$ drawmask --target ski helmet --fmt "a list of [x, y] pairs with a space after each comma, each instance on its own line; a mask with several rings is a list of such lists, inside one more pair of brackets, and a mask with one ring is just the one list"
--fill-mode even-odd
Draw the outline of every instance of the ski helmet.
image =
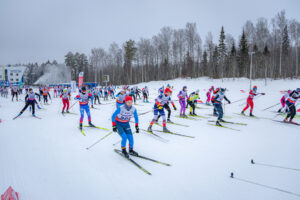
[[221, 88], [220, 90], [222, 93], [226, 91], [226, 88]]
[[67, 89], [66, 88], [62, 91], [67, 92]]
[[84, 91], [86, 91], [86, 87], [84, 85], [81, 90]]
[[255, 85], [253, 88], [253, 90], [257, 90], [257, 86]]
[[199, 93], [201, 91], [198, 89], [197, 88], [196, 93]]
[[183, 90], [187, 89], [187, 86], [183, 86]]

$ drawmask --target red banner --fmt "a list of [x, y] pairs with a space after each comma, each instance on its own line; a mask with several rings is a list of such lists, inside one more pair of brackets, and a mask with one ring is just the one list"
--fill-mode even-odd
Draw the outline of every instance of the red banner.
[[83, 80], [84, 72], [80, 72], [79, 74], [78, 81], [78, 87], [82, 87], [83, 83]]

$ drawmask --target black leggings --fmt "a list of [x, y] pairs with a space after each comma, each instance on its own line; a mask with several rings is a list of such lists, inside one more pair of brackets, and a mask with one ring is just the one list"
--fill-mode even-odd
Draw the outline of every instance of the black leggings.
[[28, 102], [27, 100], [26, 104], [20, 113], [23, 113], [27, 108], [27, 107], [31, 105], [32, 107], [32, 114], [35, 114], [35, 102]]
[[97, 99], [99, 104], [100, 104], [100, 100], [98, 95], [95, 95], [94, 102], [96, 105], [96, 101]]
[[14, 96], [16, 96], [16, 100], [18, 101], [18, 93], [17, 92], [13, 92], [12, 95], [12, 102], [14, 98]]
[[[165, 104], [164, 107], [168, 112], [168, 119], [170, 119], [171, 114], [171, 110], [168, 104]], [[157, 121], [159, 119], [161, 115], [158, 115]]]
[[286, 103], [288, 107], [288, 111], [287, 120], [290, 116], [290, 120], [292, 120], [296, 114], [296, 109], [294, 104], [286, 102], [288, 103]]
[[189, 105], [190, 105], [192, 109], [192, 113], [195, 114], [195, 103], [191, 101], [190, 100]]

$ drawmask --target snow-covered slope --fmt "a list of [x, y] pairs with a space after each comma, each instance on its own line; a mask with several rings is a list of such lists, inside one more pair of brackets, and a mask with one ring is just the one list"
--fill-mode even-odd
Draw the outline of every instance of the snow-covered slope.
[[44, 75], [39, 78], [35, 83], [36, 84], [45, 84], [62, 83], [69, 83], [71, 80], [71, 75], [70, 70], [66, 65], [62, 64], [53, 65], [47, 64], [45, 67], [45, 71]]
[[[0, 117], [3, 121], [0, 125], [0, 193], [4, 192], [10, 184], [19, 193], [21, 200], [55, 200], [70, 199], [74, 200], [89, 199], [127, 199], [134, 200], [173, 199], [238, 200], [268, 199], [273, 200], [291, 200], [300, 198], [294, 195], [239, 181], [229, 177], [232, 171], [237, 177], [300, 194], [300, 172], [249, 164], [251, 159], [259, 162], [295, 168], [300, 168], [299, 146], [300, 136], [300, 127], [280, 123], [267, 119], [253, 119], [233, 114], [240, 112], [246, 100], [225, 106], [225, 119], [236, 122], [248, 123], [245, 126], [226, 124], [226, 126], [239, 129], [238, 131], [207, 125], [207, 121], [215, 118], [196, 120], [180, 119], [176, 117], [179, 112], [172, 110], [172, 120], [178, 123], [185, 124], [190, 127], [182, 127], [170, 124], [167, 128], [178, 133], [195, 136], [195, 139], [187, 138], [160, 133], [156, 133], [170, 141], [166, 142], [159, 141], [147, 133], [134, 134], [136, 151], [145, 156], [172, 164], [168, 167], [140, 159], [134, 158], [138, 163], [151, 172], [152, 176], [146, 174], [115, 153], [113, 148], [120, 148], [119, 144], [112, 146], [121, 139], [115, 132], [89, 150], [85, 149], [109, 132], [96, 129], [85, 128], [86, 137], [82, 135], [78, 129], [79, 117], [79, 109], [77, 104], [71, 109], [76, 115], [61, 116], [60, 112], [62, 105], [60, 99], [53, 99], [51, 105], [44, 105], [45, 110], [37, 110], [37, 115], [43, 119], [32, 118], [30, 112], [26, 111], [19, 119], [11, 120], [24, 106], [24, 101], [12, 103], [9, 99], [0, 98]], [[177, 100], [176, 95], [185, 84], [190, 92], [200, 88], [201, 99], [205, 101], [205, 94], [210, 85], [226, 87], [230, 90], [225, 94], [232, 101], [248, 97], [249, 81], [244, 79], [213, 80], [203, 78], [199, 79], [180, 79], [139, 84], [140, 88], [147, 84], [151, 94], [150, 103], [143, 103], [140, 99], [136, 107], [139, 113], [151, 110], [159, 87], [168, 83], [174, 86], [173, 98]], [[299, 87], [300, 80], [269, 81], [266, 87], [263, 81], [256, 81], [252, 83], [258, 86], [258, 92], [265, 92], [266, 95], [256, 99], [255, 104], [254, 114], [261, 117], [272, 118], [279, 106], [275, 107], [269, 111], [261, 111], [265, 108], [279, 102], [282, 95], [279, 91]], [[91, 111], [93, 124], [111, 129], [111, 115], [115, 108], [114, 103], [99, 106]], [[151, 112], [140, 116], [140, 128], [146, 129], [153, 116]], [[196, 109], [198, 115], [206, 116], [212, 112], [212, 108], [204, 105], [199, 105], [202, 109]], [[161, 127], [154, 125], [153, 129], [161, 129]], [[284, 119], [281, 115], [274, 119]], [[86, 115], [83, 123], [87, 124]], [[248, 91], [243, 94], [240, 90]], [[179, 104], [175, 102], [178, 109]], [[294, 120], [300, 122], [299, 118]]]

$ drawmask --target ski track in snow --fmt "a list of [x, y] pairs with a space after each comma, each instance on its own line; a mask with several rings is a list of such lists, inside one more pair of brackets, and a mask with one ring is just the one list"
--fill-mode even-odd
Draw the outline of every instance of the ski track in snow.
[[[296, 168], [300, 168], [299, 146], [300, 136], [300, 127], [279, 123], [265, 119], [252, 119], [233, 114], [240, 112], [244, 106], [238, 106], [245, 101], [248, 95], [249, 83], [248, 79], [239, 79], [214, 80], [202, 78], [198, 79], [179, 79], [138, 84], [139, 88], [148, 85], [151, 94], [150, 103], [143, 103], [140, 99], [136, 107], [139, 113], [145, 112], [152, 109], [158, 88], [168, 83], [174, 86], [172, 100], [177, 100], [176, 96], [183, 85], [187, 85], [189, 93], [199, 88], [202, 102], [206, 100], [206, 91], [212, 84], [216, 87], [220, 86], [228, 88], [226, 95], [232, 102], [245, 97], [244, 101], [225, 106], [225, 116], [234, 116], [225, 120], [249, 124], [245, 126], [229, 124], [223, 125], [242, 130], [236, 131], [207, 125], [207, 121], [215, 118], [196, 120], [187, 120], [174, 117], [179, 114], [180, 104], [176, 101], [177, 111], [172, 110], [172, 121], [190, 126], [184, 127], [168, 124], [170, 130], [178, 133], [195, 136], [195, 139], [176, 136], [157, 132], [156, 133], [170, 142], [162, 142], [145, 133], [134, 134], [135, 144], [135, 150], [142, 155], [173, 165], [168, 167], [138, 158], [132, 158], [152, 174], [152, 177], [146, 174], [115, 153], [113, 148], [120, 148], [120, 144], [113, 146], [120, 138], [118, 134], [114, 133], [90, 149], [85, 149], [109, 132], [90, 128], [84, 128], [86, 136], [82, 135], [78, 128], [79, 119], [79, 104], [75, 105], [70, 111], [78, 114], [63, 116], [60, 112], [62, 105], [59, 99], [53, 99], [51, 105], [43, 105], [45, 110], [36, 110], [36, 115], [42, 117], [42, 120], [32, 118], [29, 110], [25, 111], [21, 117], [12, 120], [24, 106], [24, 102], [12, 102], [8, 99], [0, 98], [0, 117], [3, 121], [0, 125], [0, 191], [1, 195], [10, 185], [20, 194], [20, 200], [101, 199], [129, 199], [134, 200], [173, 199], [203, 199], [207, 200], [234, 199], [252, 200], [257, 199], [287, 200], [298, 199], [294, 196], [242, 182], [229, 178], [230, 172], [234, 172], [236, 177], [283, 189], [300, 194], [300, 173], [296, 171], [285, 170], [249, 164], [251, 159], [259, 162]], [[300, 80], [286, 80], [268, 81], [268, 85], [264, 86], [264, 81], [257, 80], [252, 83], [258, 86], [258, 92], [266, 92], [266, 95], [254, 100], [255, 107], [253, 113], [259, 117], [273, 118], [275, 113], [261, 110], [267, 107], [279, 102], [282, 95], [280, 91], [299, 87]], [[114, 103], [109, 105], [95, 105], [101, 110], [91, 109], [92, 121], [95, 125], [111, 129], [111, 115], [115, 107]], [[140, 128], [146, 129], [154, 115], [150, 113], [139, 116]], [[212, 108], [208, 109], [197, 109], [196, 113], [203, 116], [212, 113]], [[162, 127], [154, 125], [153, 130], [162, 129]], [[83, 123], [87, 125], [87, 119], [86, 114]], [[268, 110], [277, 111], [279, 106]], [[282, 120], [283, 116], [279, 116], [274, 119]], [[198, 106], [206, 108], [207, 106], [199, 104]], [[241, 88], [247, 92], [241, 93]], [[134, 133], [135, 127], [131, 124]], [[294, 119], [299, 123], [300, 119]], [[70, 105], [75, 101], [71, 100]]]

